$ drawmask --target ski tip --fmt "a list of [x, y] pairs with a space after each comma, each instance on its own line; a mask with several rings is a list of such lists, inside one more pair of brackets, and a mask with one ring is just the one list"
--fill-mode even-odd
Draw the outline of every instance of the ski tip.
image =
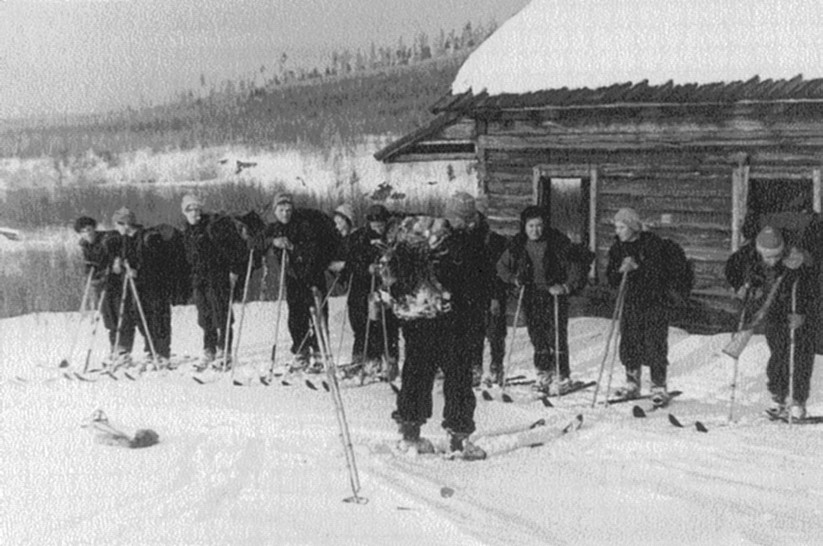
[[259, 379], [260, 383], [264, 385], [265, 386], [270, 386], [270, 382], [268, 378], [264, 376], [261, 376]]
[[636, 405], [635, 405], [632, 410], [632, 415], [636, 418], [644, 418], [646, 417], [646, 413], [640, 406]]
[[127, 378], [132, 381], [136, 381], [136, 378], [131, 375], [127, 372], [125, 372], [124, 375]]
[[285, 380], [281, 380], [281, 385], [286, 386], [292, 386], [290, 385], [292, 384]]
[[65, 368], [69, 367], [69, 363], [66, 359], [62, 359], [64, 360], [61, 360], [58, 366], [60, 368]]
[[668, 419], [670, 423], [674, 426], [678, 428], [683, 428], [682, 424], [673, 414], [669, 413], [668, 415]]
[[192, 379], [199, 384], [200, 384], [202, 385], [206, 383], [203, 380], [196, 376], [193, 376]]
[[493, 397], [487, 390], [483, 390], [481, 394], [483, 399], [486, 401], [493, 401]]
[[325, 381], [321, 381], [323, 382], [321, 383], [323, 387], [326, 392], [330, 392], [330, 388], [329, 384]]
[[541, 426], [545, 426], [546, 424], [546, 420], [542, 418], [532, 423], [529, 427], [529, 429], [533, 429]]
[[708, 430], [702, 422], [696, 420], [695, 424], [696, 430], [699, 432], [706, 433], [709, 431]]
[[232, 384], [235, 386], [241, 387], [246, 386], [245, 384], [237, 380], [233, 380]]
[[548, 408], [552, 408], [554, 407], [550, 400], [546, 397], [545, 396], [540, 398], [541, 402], [543, 406]]
[[389, 383], [390, 386], [393, 392], [397, 395], [401, 394], [400, 393], [400, 390], [398, 386], [393, 383]]
[[512, 397], [506, 393], [505, 392], [502, 396], [502, 399], [504, 403], [513, 403], [514, 401]]
[[317, 388], [309, 379], [305, 380], [305, 385], [312, 390], [317, 390]]

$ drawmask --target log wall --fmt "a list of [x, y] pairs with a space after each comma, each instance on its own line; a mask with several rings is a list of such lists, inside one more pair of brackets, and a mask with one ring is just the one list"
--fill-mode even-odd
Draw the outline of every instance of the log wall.
[[493, 227], [510, 234], [517, 231], [520, 211], [534, 201], [534, 167], [549, 177], [575, 176], [596, 170], [597, 184], [595, 223], [598, 275], [605, 270], [606, 254], [613, 240], [612, 216], [621, 207], [635, 207], [652, 230], [681, 244], [695, 265], [697, 292], [719, 293], [727, 291], [723, 268], [739, 237], [740, 210], [734, 213], [734, 178], [745, 179], [813, 180], [823, 164], [823, 107], [804, 105], [800, 107], [764, 108], [715, 107], [700, 109], [692, 116], [682, 110], [667, 116], [657, 109], [647, 112], [610, 110], [606, 112], [550, 112], [538, 120], [535, 113], [507, 112], [477, 123], [477, 152], [480, 165], [481, 187], [489, 196], [488, 216]]

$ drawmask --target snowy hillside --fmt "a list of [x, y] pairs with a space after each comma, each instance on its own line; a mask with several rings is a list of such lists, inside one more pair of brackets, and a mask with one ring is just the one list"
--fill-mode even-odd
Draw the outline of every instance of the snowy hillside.
[[[823, 425], [786, 426], [760, 417], [767, 402], [764, 371], [768, 351], [762, 337], [755, 337], [740, 361], [741, 377], [735, 423], [727, 423], [731, 361], [719, 353], [728, 336], [691, 336], [674, 328], [670, 334], [670, 388], [685, 391], [670, 407], [639, 420], [631, 416], [631, 403], [590, 409], [592, 390], [553, 400], [554, 409], [537, 402], [487, 402], [478, 396], [477, 432], [546, 418], [550, 432], [583, 412], [584, 427], [539, 447], [521, 449], [474, 463], [402, 456], [389, 449], [398, 435], [389, 416], [396, 398], [387, 383], [342, 388], [366, 505], [343, 503], [351, 493], [331, 398], [322, 388], [314, 391], [295, 381], [290, 385], [234, 387], [227, 376], [202, 386], [180, 372], [90, 383], [60, 379], [55, 366], [64, 358], [81, 366], [91, 325], [74, 314], [51, 314], [0, 320], [0, 432], [0, 544], [604, 544], [819, 544], [823, 537]], [[573, 375], [584, 380], [597, 377], [609, 321], [576, 317], [570, 325]], [[100, 445], [80, 425], [95, 409], [103, 409], [114, 424], [128, 432], [149, 427], [161, 435], [158, 446], [132, 450]], [[273, 336], [275, 303], [249, 304], [240, 362], [265, 367]], [[174, 308], [173, 353], [199, 355], [200, 335], [193, 306]], [[517, 332], [514, 360], [517, 370], [530, 375], [531, 351], [524, 328]], [[823, 369], [813, 379], [810, 414], [823, 415]], [[336, 350], [344, 306], [342, 298], [334, 298], [330, 323]], [[444, 437], [437, 417], [424, 427], [424, 433], [435, 440]], [[278, 352], [287, 353], [287, 335], [283, 327]], [[342, 354], [347, 355], [352, 337], [345, 329]], [[677, 416], [685, 428], [669, 425], [668, 411]], [[97, 335], [96, 357], [104, 351], [103, 335]], [[708, 434], [695, 431], [696, 419], [708, 426]], [[618, 363], [613, 384], [620, 385], [623, 370]], [[443, 408], [438, 384], [435, 415]], [[71, 355], [72, 337], [81, 333]]]

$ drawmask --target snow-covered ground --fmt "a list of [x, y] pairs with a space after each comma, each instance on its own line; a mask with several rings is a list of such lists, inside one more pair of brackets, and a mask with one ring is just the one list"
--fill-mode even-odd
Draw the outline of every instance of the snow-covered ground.
[[[592, 390], [562, 398], [550, 409], [537, 402], [508, 404], [478, 400], [478, 432], [546, 417], [552, 429], [583, 412], [584, 428], [539, 447], [523, 449], [473, 463], [399, 455], [388, 449], [397, 435], [389, 416], [396, 398], [387, 383], [342, 387], [365, 504], [343, 503], [351, 491], [331, 397], [321, 387], [317, 392], [301, 385], [236, 387], [226, 376], [204, 386], [179, 373], [141, 377], [137, 381], [102, 379], [93, 383], [56, 379], [56, 366], [63, 358], [80, 367], [88, 346], [90, 321], [69, 313], [25, 316], [0, 321], [0, 544], [667, 544], [819, 544], [823, 539], [823, 427], [778, 425], [760, 417], [767, 399], [763, 372], [768, 352], [763, 337], [755, 337], [741, 358], [736, 423], [727, 423], [732, 362], [719, 351], [729, 336], [692, 336], [673, 328], [670, 334], [670, 388], [685, 391], [668, 410], [633, 419], [630, 404], [590, 409]], [[580, 379], [597, 378], [609, 321], [575, 317], [570, 325], [573, 374]], [[241, 364], [265, 366], [274, 336], [275, 302], [249, 304], [242, 336]], [[80, 424], [97, 408], [127, 432], [149, 427], [161, 435], [158, 446], [132, 450], [100, 445]], [[173, 353], [198, 355], [200, 335], [193, 306], [174, 308]], [[516, 370], [530, 374], [531, 350], [523, 328], [517, 332], [513, 360]], [[809, 412], [823, 415], [823, 372], [816, 371]], [[344, 308], [342, 298], [333, 298], [330, 325], [337, 350]], [[444, 437], [437, 416], [423, 428], [434, 439]], [[278, 349], [284, 355], [289, 344], [283, 317]], [[101, 333], [93, 346], [96, 360], [105, 350]], [[667, 420], [669, 410], [686, 426], [675, 429]], [[437, 385], [435, 416], [442, 410], [442, 392]], [[345, 329], [342, 354], [348, 353], [352, 336]], [[694, 420], [707, 424], [708, 434], [695, 431]], [[614, 383], [619, 385], [622, 369], [618, 363]]]

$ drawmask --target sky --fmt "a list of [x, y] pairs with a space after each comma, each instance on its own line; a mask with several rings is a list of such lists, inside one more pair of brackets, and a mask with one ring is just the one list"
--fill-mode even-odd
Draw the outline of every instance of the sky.
[[460, 29], [467, 22], [484, 24], [492, 20], [502, 23], [527, 4], [526, 0], [174, 0], [0, 0], [0, 120], [25, 116], [98, 111], [162, 100], [178, 90], [198, 87], [203, 73], [208, 84], [258, 71], [262, 65], [273, 69], [284, 52], [295, 66], [324, 66], [332, 50], [366, 48], [373, 42], [377, 45], [394, 45], [401, 36], [409, 45], [415, 34], [423, 31], [433, 36], [441, 30]]

